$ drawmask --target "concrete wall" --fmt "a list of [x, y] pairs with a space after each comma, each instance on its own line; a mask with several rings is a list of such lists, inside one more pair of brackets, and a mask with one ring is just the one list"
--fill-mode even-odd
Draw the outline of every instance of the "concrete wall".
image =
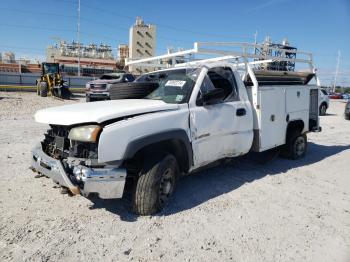
[[[35, 86], [36, 82], [36, 78], [37, 80], [41, 74], [28, 73], [24, 73], [20, 74], [21, 73], [0, 72], [0, 85], [14, 85], [31, 86]], [[93, 80], [95, 78], [91, 77], [83, 77], [71, 76], [67, 76], [62, 79], [66, 80], [69, 86], [78, 88], [79, 87], [85, 87], [85, 84], [89, 81]]]

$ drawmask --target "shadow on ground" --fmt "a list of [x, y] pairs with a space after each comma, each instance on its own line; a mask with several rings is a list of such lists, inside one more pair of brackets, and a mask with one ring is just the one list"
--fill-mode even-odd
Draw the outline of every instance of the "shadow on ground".
[[[260, 156], [256, 154], [249, 154], [243, 157], [235, 158], [226, 164], [222, 165], [191, 175], [183, 177], [178, 183], [177, 190], [169, 204], [164, 210], [157, 214], [159, 216], [168, 216], [197, 206], [211, 199], [229, 192], [238, 188], [244, 184], [249, 183], [262, 178], [268, 175], [277, 175], [285, 172], [291, 169], [316, 163], [324, 159], [341, 152], [350, 149], [350, 145], [340, 145], [328, 146], [315, 144], [310, 142], [308, 145], [308, 153], [303, 159], [294, 161], [280, 158], [276, 158], [263, 165], [259, 164], [256, 160]], [[93, 204], [90, 209], [103, 208], [119, 216], [122, 220], [131, 222], [137, 220], [137, 216], [129, 212], [124, 208], [122, 200], [104, 200], [97, 198], [91, 198]]]

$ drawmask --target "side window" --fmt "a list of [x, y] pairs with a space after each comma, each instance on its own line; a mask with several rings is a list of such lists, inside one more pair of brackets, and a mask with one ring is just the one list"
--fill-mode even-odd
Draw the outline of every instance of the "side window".
[[196, 104], [199, 106], [200, 105], [202, 105], [201, 99], [202, 95], [207, 93], [211, 90], [215, 89], [215, 87], [208, 76], [207, 74], [204, 78], [200, 88], [199, 93], [198, 95]]
[[133, 82], [134, 81], [134, 77], [130, 75], [125, 75], [124, 77], [124, 81], [127, 82]]
[[224, 89], [226, 95], [225, 98], [225, 102], [238, 100], [239, 99], [238, 94], [238, 89], [236, 81], [232, 70], [228, 67], [216, 67], [218, 68], [213, 68], [208, 71], [208, 76], [213, 84], [215, 88], [219, 88]]
[[235, 101], [239, 100], [238, 93], [238, 89], [236, 81], [233, 73], [230, 67], [218, 67], [217, 68], [213, 68], [209, 70], [207, 74], [203, 80], [197, 99], [197, 105], [201, 105], [201, 96], [211, 90], [217, 88], [223, 89], [225, 93], [225, 97], [224, 102], [228, 102]]

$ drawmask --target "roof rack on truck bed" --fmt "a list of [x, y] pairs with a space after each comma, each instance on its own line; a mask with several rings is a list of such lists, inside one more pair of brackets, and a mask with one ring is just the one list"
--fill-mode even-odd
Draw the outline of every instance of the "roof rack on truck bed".
[[[298, 50], [295, 48], [290, 48], [280, 45], [234, 42], [195, 42], [192, 49], [185, 50], [152, 57], [135, 60], [126, 59], [126, 66], [140, 68], [144, 67], [151, 68], [158, 70], [174, 67], [193, 66], [208, 63], [213, 63], [221, 61], [225, 61], [230, 62], [236, 65], [238, 69], [242, 69], [247, 71], [248, 66], [252, 68], [259, 85], [276, 85], [293, 84], [304, 85], [308, 83], [314, 76], [318, 85], [320, 85], [316, 74], [316, 70], [313, 64], [313, 60], [312, 53]], [[245, 74], [244, 82], [248, 85], [254, 85], [249, 74]], [[298, 71], [295, 71], [295, 64], [306, 65], [306, 68], [302, 68]]]

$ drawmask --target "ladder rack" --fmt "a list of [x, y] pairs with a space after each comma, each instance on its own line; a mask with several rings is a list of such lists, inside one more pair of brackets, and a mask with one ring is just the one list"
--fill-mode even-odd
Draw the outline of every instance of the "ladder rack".
[[[147, 67], [154, 67], [155, 70], [179, 66], [195, 65], [201, 63], [206, 63], [231, 60], [241, 65], [247, 63], [252, 65], [257, 64], [283, 62], [300, 63], [308, 65], [310, 72], [314, 72], [313, 60], [312, 53], [301, 51], [294, 49], [287, 49], [271, 46], [264, 44], [251, 43], [233, 42], [194, 42], [194, 45], [192, 49], [146, 58], [135, 60], [126, 59], [126, 66]], [[278, 52], [279, 56], [271, 56], [269, 51]], [[258, 49], [264, 50], [265, 55], [254, 51]], [[292, 53], [294, 57], [290, 58]]]

